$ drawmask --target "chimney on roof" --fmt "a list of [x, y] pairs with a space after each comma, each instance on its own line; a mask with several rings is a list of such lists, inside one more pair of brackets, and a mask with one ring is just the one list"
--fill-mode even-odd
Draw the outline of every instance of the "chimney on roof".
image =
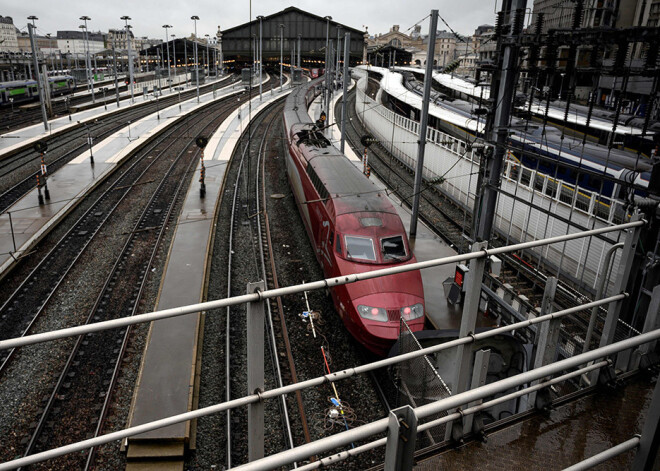
[[398, 25], [393, 25], [392, 30], [394, 32], [399, 32], [399, 30], [400, 26]]

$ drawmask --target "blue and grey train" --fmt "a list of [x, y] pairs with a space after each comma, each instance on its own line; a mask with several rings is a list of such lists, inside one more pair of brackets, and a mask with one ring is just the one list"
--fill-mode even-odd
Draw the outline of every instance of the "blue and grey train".
[[[622, 189], [634, 186], [636, 194], [645, 194], [648, 190], [655, 191], [649, 184], [652, 176], [659, 173], [660, 168], [652, 169], [660, 165], [651, 158], [628, 151], [604, 146], [588, 140], [583, 144], [581, 140], [562, 133], [559, 129], [551, 125], [541, 126], [531, 121], [513, 118], [511, 125], [513, 131], [509, 138], [511, 156], [520, 161], [522, 165], [563, 181], [601, 194], [607, 197], [623, 198]], [[429, 126], [467, 142], [472, 142], [478, 137], [483, 137], [485, 118], [474, 113], [475, 104], [434, 91], [430, 100], [436, 105], [429, 113]], [[419, 120], [420, 114], [419, 106], [407, 99], [403, 89], [421, 95], [422, 85], [410, 72], [402, 71], [403, 81], [399, 83], [388, 78], [387, 83], [388, 93], [382, 96], [383, 102], [397, 113]], [[601, 178], [604, 173], [614, 178]]]

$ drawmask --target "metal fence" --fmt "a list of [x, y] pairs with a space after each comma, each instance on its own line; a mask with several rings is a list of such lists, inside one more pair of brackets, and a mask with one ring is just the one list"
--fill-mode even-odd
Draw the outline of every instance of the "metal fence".
[[[522, 165], [510, 152], [505, 164], [494, 224], [496, 230], [508, 241], [524, 241], [544, 238], [586, 228], [596, 228], [616, 224], [629, 218], [623, 203], [583, 188], [557, 180], [548, 175]], [[466, 211], [473, 211], [480, 159], [470, 144], [438, 130], [428, 127], [423, 176], [429, 181], [441, 177], [445, 181], [437, 186], [443, 193]], [[367, 77], [358, 79], [355, 111], [363, 126], [378, 139], [387, 151], [411, 169], [416, 167], [420, 123], [395, 113], [366, 94]], [[592, 239], [572, 242], [559, 246], [548, 246], [529, 251], [548, 268], [595, 292], [606, 251], [619, 240]], [[620, 262], [620, 254], [616, 253], [612, 263], [614, 271]]]
[[[443, 399], [451, 395], [451, 391], [427, 355], [421, 355], [398, 363], [395, 368], [395, 375], [399, 396], [397, 404], [407, 404], [413, 408]], [[399, 354], [422, 351], [422, 347], [404, 319], [400, 319]], [[445, 426], [440, 426], [425, 432], [421, 438], [426, 446], [432, 445], [444, 440]], [[441, 412], [434, 417], [435, 419], [445, 416], [447, 412]]]
[[[627, 296], [622, 289], [612, 296], [571, 308], [553, 312], [551, 306], [545, 313], [514, 324], [499, 327], [478, 333], [473, 325], [461, 325], [466, 334], [453, 340], [421, 349], [404, 325], [403, 333], [409, 352], [393, 357], [244, 397], [93, 438], [1, 464], [0, 470], [13, 469], [175, 424], [280, 397], [284, 395], [416, 359], [417, 363], [408, 363], [424, 372], [423, 381], [418, 381], [419, 387], [409, 395], [417, 400], [423, 399], [427, 403], [403, 407], [391, 412], [389, 417], [246, 464], [236, 469], [272, 469], [340, 448], [357, 441], [367, 440], [383, 432], [388, 432], [388, 438], [372, 441], [348, 452], [342, 452], [304, 467], [310, 469], [344, 459], [362, 451], [387, 444], [386, 461], [395, 470], [398, 454], [392, 455], [391, 450], [397, 451], [401, 445], [400, 433], [410, 438], [410, 445], [401, 453], [413, 453], [416, 434], [463, 419], [469, 415], [536, 392], [575, 377], [588, 374], [597, 379], [600, 368], [614, 363], [609, 357], [630, 358], [639, 362], [660, 338], [660, 330], [656, 328], [660, 314], [660, 288], [654, 290], [643, 334], [612, 344], [622, 302]], [[633, 243], [644, 220], [617, 226], [492, 249], [484, 248], [482, 242], [474, 252], [434, 260], [312, 282], [145, 314], [13, 339], [0, 341], [0, 350], [114, 328], [250, 302], [263, 302], [270, 298], [340, 285], [397, 273], [470, 260], [470, 273], [483, 273], [483, 265], [489, 256], [615, 231], [631, 230], [626, 244]], [[459, 388], [450, 396], [439, 385], [440, 375], [432, 373], [431, 355], [456, 349], [456, 365], [461, 365], [472, 356], [470, 348], [478, 342], [532, 326], [539, 326], [540, 333], [534, 369], [524, 372], [512, 371], [492, 383], [477, 387]], [[562, 318], [605, 305], [608, 311], [599, 348], [556, 362], [557, 343], [554, 336]], [[478, 298], [482, 280], [480, 276], [472, 275], [467, 278]], [[477, 320], [473, 311], [479, 302], [470, 300], [471, 309], [464, 308], [463, 319]], [[656, 430], [645, 431], [640, 441], [640, 450], [644, 449], [644, 441], [655, 440]], [[628, 272], [618, 272], [615, 287], [626, 286]], [[660, 410], [660, 398], [652, 406], [650, 416], [655, 417]], [[624, 370], [636, 367], [632, 360]], [[408, 374], [414, 373], [413, 367], [408, 367]], [[568, 372], [559, 377], [554, 376], [563, 372]], [[515, 390], [525, 384], [525, 389]]]

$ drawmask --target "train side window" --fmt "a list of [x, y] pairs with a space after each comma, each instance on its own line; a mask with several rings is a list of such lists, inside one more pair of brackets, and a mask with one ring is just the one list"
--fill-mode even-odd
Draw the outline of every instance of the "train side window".
[[522, 174], [522, 176], [520, 182], [522, 185], [529, 186], [531, 179], [532, 172], [531, 171], [527, 169], [523, 169]]
[[510, 169], [509, 178], [510, 178], [515, 181], [517, 181], [519, 176], [520, 171], [520, 167], [514, 164], [515, 165], [511, 165]]
[[537, 191], [542, 191], [545, 178], [544, 176], [537, 173], [535, 176], [534, 183], [534, 189]]
[[338, 236], [336, 239], [335, 244], [335, 248], [336, 252], [340, 255], [342, 254], [341, 243], [341, 237]]

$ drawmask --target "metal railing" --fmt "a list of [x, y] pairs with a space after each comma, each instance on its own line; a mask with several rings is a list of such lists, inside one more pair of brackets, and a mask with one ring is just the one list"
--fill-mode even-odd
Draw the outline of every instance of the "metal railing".
[[602, 234], [640, 227], [647, 223], [643, 220], [581, 232], [532, 241], [495, 248], [487, 249], [405, 265], [356, 274], [352, 274], [281, 288], [227, 298], [149, 313], [90, 324], [0, 341], [0, 350], [18, 347], [95, 332], [148, 322], [230, 306], [295, 294], [300, 294], [306, 291], [320, 290], [374, 278], [444, 265], [464, 262], [476, 259], [485, 259], [491, 256], [556, 243]]
[[[475, 334], [471, 333], [455, 340], [293, 384], [236, 399], [204, 408], [129, 428], [0, 464], [0, 470], [14, 469], [64, 455], [197, 418], [256, 403], [327, 383], [343, 380], [364, 373], [452, 348], [471, 344], [477, 341], [537, 324], [556, 321], [571, 314], [603, 305], [616, 306], [627, 297], [627, 293], [619, 293], [606, 298]], [[411, 428], [413, 433], [453, 421], [501, 402], [532, 393], [567, 379], [595, 371], [609, 364], [608, 356], [660, 339], [659, 329], [556, 362], [427, 404], [405, 411], [417, 420], [431, 417], [447, 411], [448, 415]], [[270, 298], [317, 289], [321, 289], [397, 273], [470, 260], [482, 264], [488, 256], [615, 231], [640, 228], [646, 221], [636, 221], [630, 223], [498, 248], [482, 250], [403, 266], [344, 276], [283, 288], [270, 290], [120, 319], [1, 341], [0, 349], [13, 348], [68, 337], [249, 302], [259, 302]], [[309, 458], [392, 429], [400, 421], [384, 418], [371, 423], [246, 464], [236, 469], [270, 469]], [[350, 451], [337, 454], [301, 469], [313, 469], [320, 466], [384, 444], [397, 445], [381, 439]], [[529, 387], [463, 410], [452, 412], [458, 407], [522, 385], [532, 384], [532, 381], [541, 381]], [[553, 379], [547, 378], [573, 368], [578, 369]]]

